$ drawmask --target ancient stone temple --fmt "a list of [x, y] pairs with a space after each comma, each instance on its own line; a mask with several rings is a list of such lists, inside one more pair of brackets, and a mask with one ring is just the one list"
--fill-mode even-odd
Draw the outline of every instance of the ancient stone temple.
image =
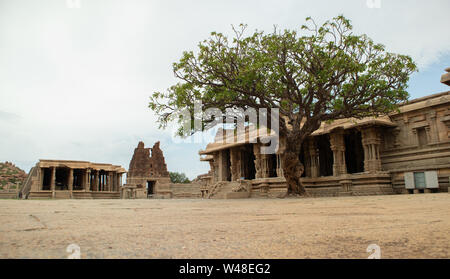
[[19, 195], [23, 198], [37, 199], [42, 198], [68, 199], [72, 198], [77, 199], [103, 199], [120, 198], [120, 188], [122, 185], [122, 175], [127, 171], [120, 166], [108, 164], [93, 163], [84, 161], [50, 160], [40, 160], [31, 170], [21, 188]]
[[171, 197], [170, 182], [169, 174], [163, 153], [160, 147], [160, 142], [156, 142], [152, 148], [145, 148], [144, 143], [140, 141], [136, 149], [135, 147], [134, 153], [130, 162], [127, 178], [127, 183], [122, 188], [122, 198], [144, 198], [151, 197], [162, 198]]
[[[379, 194], [447, 192], [450, 185], [450, 91], [409, 101], [400, 107], [399, 111], [383, 117], [373, 118], [337, 120], [331, 123], [325, 123], [305, 141], [298, 156], [304, 166], [303, 183], [309, 193], [314, 196], [374, 195]], [[221, 142], [217, 136], [215, 141], [207, 145], [206, 150], [200, 151], [201, 159], [210, 163], [210, 176], [205, 177], [208, 181], [207, 191], [209, 197], [219, 196], [227, 198], [248, 197], [275, 197], [286, 191], [287, 187], [283, 174], [281, 157], [284, 151], [283, 138], [279, 140], [277, 154], [261, 154], [262, 145], [258, 131], [253, 133], [246, 129], [246, 141], [238, 141], [238, 136], [233, 132]]]

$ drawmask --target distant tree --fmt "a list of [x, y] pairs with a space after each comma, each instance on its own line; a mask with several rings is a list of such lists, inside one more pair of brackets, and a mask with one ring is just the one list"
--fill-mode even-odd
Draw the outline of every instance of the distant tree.
[[169, 172], [169, 175], [172, 183], [176, 183], [187, 184], [191, 182], [184, 173], [173, 172]]
[[[161, 127], [165, 127], [169, 121], [178, 120], [176, 112], [182, 110], [190, 111], [193, 119], [195, 99], [202, 100], [202, 109], [217, 108], [224, 112], [228, 109], [243, 109], [278, 108], [280, 113], [279, 135], [286, 140], [286, 148], [282, 156], [284, 175], [288, 185], [288, 193], [305, 195], [306, 192], [300, 181], [304, 168], [299, 159], [299, 154], [303, 141], [324, 122], [351, 117], [360, 118], [388, 113], [396, 109], [398, 104], [407, 100], [408, 96], [406, 89], [410, 74], [417, 70], [416, 65], [409, 56], [386, 52], [384, 45], [374, 43], [367, 35], [353, 35], [351, 22], [343, 16], [339, 16], [319, 26], [310, 18], [306, 18], [307, 24], [301, 27], [302, 35], [294, 30], [275, 31], [269, 34], [257, 31], [249, 36], [244, 35], [246, 26], [242, 25], [235, 31], [235, 35], [230, 41], [224, 34], [213, 32], [210, 38], [200, 43], [198, 53], [185, 52], [179, 62], [173, 64], [174, 75], [182, 81], [171, 87], [165, 92], [156, 92], [151, 96], [149, 107], [158, 114]], [[193, 126], [189, 133], [195, 133], [198, 127]]]

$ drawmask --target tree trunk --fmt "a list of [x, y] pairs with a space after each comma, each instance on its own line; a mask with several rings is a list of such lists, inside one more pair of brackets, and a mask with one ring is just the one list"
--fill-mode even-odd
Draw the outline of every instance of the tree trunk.
[[283, 168], [284, 176], [286, 180], [288, 186], [287, 195], [294, 195], [307, 196], [306, 190], [302, 184], [300, 180], [304, 170], [304, 166], [299, 159], [299, 155], [297, 152], [289, 151], [287, 148], [282, 157], [283, 163]]

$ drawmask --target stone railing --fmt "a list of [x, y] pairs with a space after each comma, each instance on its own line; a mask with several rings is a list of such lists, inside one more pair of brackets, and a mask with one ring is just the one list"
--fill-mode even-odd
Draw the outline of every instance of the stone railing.
[[230, 182], [227, 181], [220, 181], [211, 186], [209, 190], [208, 189], [208, 194], [207, 198], [211, 198], [212, 197], [219, 192], [222, 187], [226, 184]]

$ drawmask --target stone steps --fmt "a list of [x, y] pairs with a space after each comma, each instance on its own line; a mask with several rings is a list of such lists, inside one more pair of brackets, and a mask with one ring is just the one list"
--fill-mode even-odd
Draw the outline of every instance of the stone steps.
[[18, 197], [18, 192], [0, 192], [0, 199], [17, 199]]
[[66, 191], [55, 191], [54, 199], [71, 199], [71, 197], [70, 192]]
[[220, 188], [208, 198], [213, 199], [226, 199], [226, 195], [231, 192], [232, 192], [233, 187], [238, 186], [241, 184], [238, 182], [219, 182], [221, 183], [219, 186]]

